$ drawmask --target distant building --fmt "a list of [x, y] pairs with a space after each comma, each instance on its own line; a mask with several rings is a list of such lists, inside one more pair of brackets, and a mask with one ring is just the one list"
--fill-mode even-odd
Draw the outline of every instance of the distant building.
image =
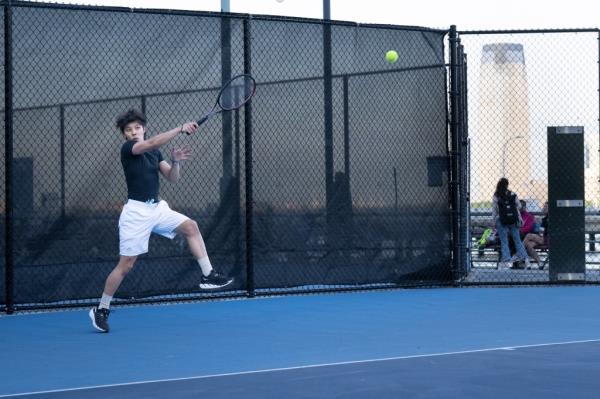
[[[491, 199], [498, 179], [503, 176], [509, 179], [510, 186], [521, 198], [530, 200], [534, 208], [541, 207], [547, 199], [548, 191], [545, 138], [546, 134], [546, 126], [532, 126], [532, 119], [530, 114], [529, 89], [523, 45], [518, 43], [495, 43], [484, 45], [482, 49], [478, 92], [479, 98], [473, 118], [475, 122], [470, 126], [471, 148], [471, 203], [485, 206]], [[586, 131], [584, 160], [585, 185], [587, 206], [600, 206], [599, 160], [597, 133]], [[537, 137], [545, 137], [542, 143], [532, 143], [532, 133], [535, 128]]]
[[[533, 189], [530, 151], [531, 141], [530, 114], [528, 98], [528, 86], [523, 45], [515, 43], [497, 43], [483, 45], [480, 71], [479, 106], [476, 125], [471, 128], [472, 143], [471, 160], [472, 169], [471, 202], [483, 202], [490, 201], [499, 178], [504, 176], [509, 179], [510, 185], [519, 193]], [[529, 196], [524, 193], [520, 196]]]

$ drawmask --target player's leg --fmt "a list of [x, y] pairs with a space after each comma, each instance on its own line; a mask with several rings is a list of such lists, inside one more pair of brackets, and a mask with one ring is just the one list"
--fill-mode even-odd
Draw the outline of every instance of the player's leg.
[[[194, 258], [199, 259], [207, 258], [208, 256], [205, 244], [199, 229], [197, 222], [190, 219], [187, 219], [175, 228], [175, 233], [183, 235], [186, 239], [189, 248]], [[212, 265], [207, 268], [203, 268], [203, 274], [209, 274], [212, 270]]]
[[205, 244], [201, 234], [197, 223], [191, 219], [187, 219], [176, 228], [175, 232], [184, 236], [193, 255], [202, 270], [202, 278], [199, 287], [203, 289], [215, 289], [224, 287], [232, 283], [233, 279], [222, 275], [213, 269], [207, 253]]
[[215, 289], [224, 287], [232, 283], [233, 279], [222, 275], [214, 270], [210, 261], [203, 238], [197, 223], [186, 216], [170, 209], [165, 201], [161, 201], [159, 205], [160, 209], [160, 222], [154, 227], [153, 232], [169, 238], [173, 238], [178, 234], [183, 235], [187, 241], [190, 251], [199, 265], [202, 271], [202, 278], [199, 286], [203, 289]]
[[138, 255], [148, 252], [149, 239], [155, 220], [154, 209], [146, 204], [141, 202], [129, 200], [123, 208], [119, 221], [119, 244], [120, 258], [118, 263], [106, 279], [103, 293], [98, 306], [91, 309], [89, 313], [93, 326], [98, 330], [104, 332], [109, 332], [108, 318], [110, 311], [110, 304], [114, 295], [125, 277], [133, 268]]
[[[133, 269], [137, 256], [124, 256], [122, 255], [117, 265], [109, 275], [106, 281], [104, 290], [103, 294], [110, 296], [112, 300], [112, 297], [115, 293], [119, 287], [126, 275]], [[99, 307], [101, 308], [105, 307], [107, 308], [110, 306], [105, 306], [101, 303]]]
[[89, 313], [94, 328], [102, 332], [109, 332], [108, 318], [110, 313], [110, 304], [115, 293], [127, 274], [133, 269], [137, 256], [121, 256], [117, 265], [109, 275], [106, 280], [104, 290], [99, 305], [91, 309]]

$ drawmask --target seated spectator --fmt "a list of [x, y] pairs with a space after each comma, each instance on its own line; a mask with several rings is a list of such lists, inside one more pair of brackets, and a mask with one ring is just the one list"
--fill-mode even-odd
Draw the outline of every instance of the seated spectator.
[[534, 233], [530, 233], [525, 236], [523, 243], [528, 253], [538, 264], [541, 270], [543, 267], [541, 266], [540, 257], [535, 248], [541, 246], [548, 246], [548, 201], [544, 205], [543, 211], [544, 215], [541, 222], [540, 234]]
[[535, 222], [536, 224], [534, 215], [528, 212], [527, 207], [526, 201], [520, 200], [521, 209], [520, 210], [522, 221], [519, 231], [522, 240], [527, 234], [534, 232]]

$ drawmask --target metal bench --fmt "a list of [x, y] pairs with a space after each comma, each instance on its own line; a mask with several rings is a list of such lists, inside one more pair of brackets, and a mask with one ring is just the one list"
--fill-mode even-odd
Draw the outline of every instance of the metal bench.
[[[481, 237], [485, 229], [483, 226], [473, 226], [471, 234], [471, 266], [475, 268], [476, 259], [480, 259], [485, 257], [486, 253], [488, 254], [493, 253], [495, 257], [495, 268], [499, 269], [501, 258], [501, 250], [499, 241], [487, 244], [482, 247], [477, 245], [478, 237]], [[547, 266], [549, 259], [549, 250], [548, 245], [544, 244], [536, 246], [535, 250], [541, 255], [540, 258], [542, 262], [537, 266], [541, 271]], [[517, 269], [521, 267], [513, 267]]]

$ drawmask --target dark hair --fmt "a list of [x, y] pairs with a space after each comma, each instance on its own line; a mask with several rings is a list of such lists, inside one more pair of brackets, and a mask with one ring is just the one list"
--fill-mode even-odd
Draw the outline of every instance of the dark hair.
[[146, 117], [141, 111], [132, 108], [117, 116], [116, 125], [121, 131], [123, 133], [126, 126], [130, 123], [135, 122], [139, 122], [141, 125], [146, 126]]
[[509, 183], [508, 179], [507, 179], [503, 177], [498, 182], [496, 187], [495, 196], [499, 198], [505, 198], [506, 195], [508, 191], [508, 187]]
[[522, 208], [526, 208], [526, 204], [527, 205], [525, 200], [521, 200], [519, 201], [520, 203]]

